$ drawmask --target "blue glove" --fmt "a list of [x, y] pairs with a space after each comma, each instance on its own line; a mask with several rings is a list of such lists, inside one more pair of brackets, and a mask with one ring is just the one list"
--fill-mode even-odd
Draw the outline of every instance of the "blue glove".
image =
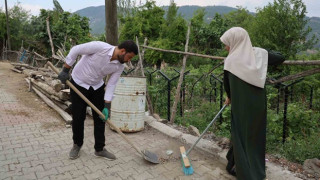
[[63, 66], [63, 68], [61, 72], [59, 73], [58, 78], [63, 84], [65, 84], [67, 79], [68, 81], [70, 78], [69, 74], [70, 68], [67, 68]]
[[105, 119], [101, 118], [104, 122], [107, 121], [110, 116], [111, 112], [110, 111], [111, 107], [111, 103], [105, 103], [105, 106], [103, 110], [102, 111], [103, 115], [104, 113], [105, 118], [103, 118]]

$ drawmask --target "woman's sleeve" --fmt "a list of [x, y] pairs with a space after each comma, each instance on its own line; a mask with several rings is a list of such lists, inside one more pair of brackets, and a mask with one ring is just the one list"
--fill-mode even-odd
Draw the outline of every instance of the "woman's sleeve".
[[223, 78], [224, 83], [224, 87], [226, 92], [229, 99], [231, 99], [230, 92], [229, 77], [228, 79], [229, 72], [225, 70], [224, 71], [224, 80]]

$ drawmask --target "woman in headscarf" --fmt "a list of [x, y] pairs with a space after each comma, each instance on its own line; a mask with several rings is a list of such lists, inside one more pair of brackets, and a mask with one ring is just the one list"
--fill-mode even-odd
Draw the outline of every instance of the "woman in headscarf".
[[227, 98], [225, 104], [231, 104], [231, 147], [227, 155], [228, 162], [227, 171], [241, 180], [261, 180], [266, 178], [265, 167], [266, 123], [267, 111], [266, 98], [266, 94], [264, 86], [266, 78], [268, 58], [268, 54], [266, 50], [259, 48], [253, 48], [251, 42], [249, 35], [245, 29], [238, 27], [233, 27], [224, 33], [220, 39], [226, 47], [229, 53], [224, 62], [224, 84], [227, 95]]

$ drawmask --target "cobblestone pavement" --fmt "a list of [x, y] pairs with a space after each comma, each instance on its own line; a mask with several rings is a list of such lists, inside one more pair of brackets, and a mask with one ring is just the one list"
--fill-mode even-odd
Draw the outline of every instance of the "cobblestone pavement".
[[[28, 88], [23, 75], [10, 71], [11, 65], [8, 63], [0, 62], [0, 179], [19, 179], [23, 180], [30, 179], [102, 179], [118, 180], [133, 179], [139, 180], [148, 179], [160, 179], [158, 180], [170, 179], [235, 179], [231, 176], [229, 176], [225, 170], [225, 165], [209, 156], [195, 151], [191, 153], [189, 157], [192, 161], [192, 165], [195, 171], [193, 175], [189, 176], [185, 176], [182, 171], [181, 161], [179, 158], [179, 150], [180, 142], [170, 138], [147, 126], [145, 130], [137, 133], [126, 134], [132, 141], [142, 149], [147, 149], [158, 154], [161, 161], [159, 165], [154, 165], [147, 162], [128, 144], [115, 132], [106, 127], [106, 148], [112, 152], [117, 156], [117, 160], [113, 161], [109, 161], [93, 156], [94, 149], [93, 126], [92, 118], [88, 117], [85, 124], [85, 137], [84, 144], [80, 152], [80, 157], [75, 160], [68, 159], [68, 153], [72, 146], [72, 132], [71, 128], [66, 128], [65, 124], [61, 117], [45, 104], [33, 92], [28, 92]], [[166, 150], [172, 150], [175, 152], [170, 156], [166, 155]]]

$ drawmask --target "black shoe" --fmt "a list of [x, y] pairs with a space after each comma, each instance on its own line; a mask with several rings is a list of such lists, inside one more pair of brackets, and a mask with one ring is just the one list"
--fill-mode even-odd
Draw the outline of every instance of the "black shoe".
[[79, 156], [79, 152], [81, 148], [81, 146], [79, 146], [76, 144], [74, 144], [69, 154], [69, 158], [72, 159], [77, 159]]
[[115, 160], [116, 159], [115, 155], [109, 152], [104, 148], [102, 149], [104, 150], [97, 152], [96, 150], [94, 154], [96, 155], [95, 156], [104, 158], [110, 160]]

